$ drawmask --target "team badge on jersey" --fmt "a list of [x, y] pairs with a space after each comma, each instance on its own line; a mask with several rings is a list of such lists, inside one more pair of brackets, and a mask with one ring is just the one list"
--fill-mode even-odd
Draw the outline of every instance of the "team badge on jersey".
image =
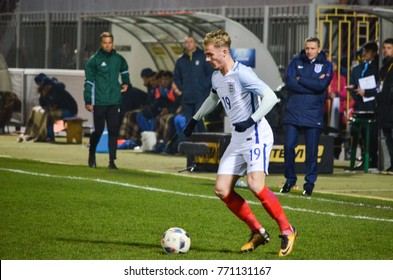
[[231, 83], [228, 83], [228, 93], [230, 94], [234, 94], [235, 92], [235, 84], [233, 82], [229, 82]]
[[196, 60], [195, 63], [196, 66], [199, 66], [200, 62], [199, 60]]
[[323, 64], [315, 64], [314, 68], [314, 72], [316, 73], [320, 73], [322, 69]]

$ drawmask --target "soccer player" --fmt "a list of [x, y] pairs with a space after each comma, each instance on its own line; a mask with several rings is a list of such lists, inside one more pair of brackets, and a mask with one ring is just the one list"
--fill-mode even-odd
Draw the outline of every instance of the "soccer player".
[[189, 138], [198, 120], [212, 111], [217, 105], [221, 101], [233, 127], [231, 141], [220, 161], [215, 188], [215, 193], [237, 217], [247, 224], [251, 231], [251, 239], [239, 250], [243, 252], [252, 251], [260, 245], [264, 245], [270, 241], [270, 236], [257, 219], [247, 203], [234, 189], [236, 181], [247, 173], [247, 182], [250, 189], [254, 194], [268, 213], [277, 223], [280, 229], [282, 241], [278, 256], [287, 256], [292, 252], [297, 233], [297, 231], [288, 221], [279, 201], [275, 195], [265, 184], [265, 177], [268, 173], [269, 157], [273, 144], [273, 134], [270, 126], [264, 117], [278, 101], [275, 94], [251, 69], [234, 60], [230, 53], [231, 38], [224, 30], [217, 31], [208, 33], [204, 39], [204, 49], [207, 61], [212, 65], [215, 70], [212, 76], [212, 89], [210, 94], [197, 112], [190, 120], [184, 130], [184, 134]]

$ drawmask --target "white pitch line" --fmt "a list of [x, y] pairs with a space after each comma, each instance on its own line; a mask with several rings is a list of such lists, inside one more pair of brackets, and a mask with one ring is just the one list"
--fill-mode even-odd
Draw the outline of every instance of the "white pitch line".
[[[146, 186], [142, 186], [126, 183], [124, 183], [106, 180], [96, 178], [96, 179], [74, 176], [64, 176], [49, 174], [33, 172], [22, 170], [14, 169], [0, 168], [0, 170], [5, 171], [22, 174], [37, 176], [63, 179], [78, 180], [89, 181], [108, 184], [121, 186], [150, 191], [160, 192], [192, 197], [197, 197], [209, 199], [219, 199], [215, 196], [212, 196], [195, 194], [169, 190]], [[338, 217], [357, 219], [377, 221], [388, 222], [392, 222], [393, 224], [393, 219], [388, 219], [371, 217], [363, 216], [354, 216], [329, 212], [324, 212], [301, 208], [295, 208], [287, 206], [283, 206], [284, 209], [301, 212]], [[260, 205], [260, 203], [252, 201], [246, 201], [250, 204], [256, 205]]]
[[[312, 200], [314, 200], [336, 204], [347, 205], [358, 207], [365, 207], [378, 209], [389, 210], [393, 210], [393, 207], [384, 205], [372, 205], [360, 202], [352, 202], [336, 200], [324, 198], [316, 197], [312, 197]], [[286, 196], [297, 199], [310, 199], [310, 198], [302, 196], [295, 196], [291, 195], [289, 196], [286, 194], [278, 193], [278, 195], [282, 196]], [[335, 193], [333, 194], [339, 195], [344, 195], [346, 194], [340, 193]], [[331, 194], [333, 193], [328, 192], [327, 191], [326, 193]], [[377, 199], [374, 197], [370, 199]], [[355, 196], [350, 196], [353, 197]]]
[[[384, 205], [373, 205], [360, 202], [352, 202], [337, 200], [330, 199], [317, 197], [312, 197], [313, 201], [318, 201], [336, 204], [347, 205], [358, 207], [365, 207], [378, 209], [389, 210], [393, 210], [393, 207], [388, 206]], [[153, 170], [147, 170], [149, 169], [143, 171], [148, 172], [149, 172], [161, 174], [177, 176], [194, 178], [201, 179], [205, 179], [214, 181], [217, 179], [215, 178], [201, 177], [201, 176], [185, 174], [174, 174], [166, 172]], [[289, 194], [283, 194], [279, 192], [275, 194], [285, 197], [284, 196], [291, 199], [310, 199], [302, 196], [296, 196]], [[344, 193], [336, 193], [334, 194], [341, 195], [347, 195]], [[249, 188], [245, 187], [247, 188], [238, 188], [243, 190], [247, 190]], [[367, 198], [374, 199], [378, 199], [375, 197], [369, 197]], [[330, 192], [323, 192], [329, 194], [333, 194]], [[352, 194], [351, 197], [355, 197]]]

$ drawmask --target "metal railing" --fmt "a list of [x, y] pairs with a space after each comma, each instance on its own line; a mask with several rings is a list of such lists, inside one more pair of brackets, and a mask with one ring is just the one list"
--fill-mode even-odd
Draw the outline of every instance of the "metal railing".
[[[23, 68], [44, 68], [83, 69], [85, 56], [98, 48], [97, 39], [100, 33], [109, 29], [109, 22], [88, 19], [87, 15], [95, 15], [91, 13], [61, 13], [43, 12], [41, 13], [28, 13], [0, 14], [0, 49], [10, 67]], [[216, 14], [225, 16], [242, 24], [256, 35], [269, 49], [278, 65], [286, 65], [294, 53], [299, 51], [303, 44], [300, 44], [308, 34], [308, 5], [290, 7], [286, 6], [236, 7], [222, 7], [192, 10], [197, 11]], [[159, 13], [163, 11], [128, 11], [106, 13], [115, 16], [128, 16]], [[73, 61], [66, 63], [60, 63], [59, 56], [63, 53], [67, 56], [73, 55]], [[164, 11], [164, 13], [180, 11]], [[67, 53], [70, 48], [71, 54]]]
[[[291, 58], [303, 48], [305, 38], [311, 35], [316, 35], [320, 36], [325, 48], [338, 56], [346, 50], [352, 52], [367, 40], [378, 37], [379, 29], [377, 17], [359, 13], [353, 11], [353, 6], [322, 6], [317, 8], [312, 4], [307, 5], [273, 6], [241, 7], [220, 7], [190, 10], [222, 15], [236, 21], [243, 25], [256, 35], [267, 47], [271, 53], [277, 65], [287, 66]], [[0, 50], [10, 67], [23, 68], [48, 68], [83, 69], [86, 57], [98, 48], [97, 39], [100, 33], [109, 29], [110, 25], [108, 22], [91, 18], [95, 15], [127, 16], [179, 12], [183, 10], [166, 11], [150, 10], [130, 10], [105, 13], [63, 13], [53, 12], [0, 14]], [[339, 38], [339, 30], [344, 31], [337, 26], [337, 20], [342, 26], [346, 22], [351, 24], [351, 33]], [[357, 31], [353, 31], [356, 25]]]

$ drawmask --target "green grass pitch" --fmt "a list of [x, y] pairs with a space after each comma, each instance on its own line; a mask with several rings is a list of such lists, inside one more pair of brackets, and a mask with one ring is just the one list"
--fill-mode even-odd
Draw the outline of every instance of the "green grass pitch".
[[[213, 193], [214, 180], [203, 179], [122, 169], [114, 171], [103, 168], [91, 169], [85, 166], [53, 164], [27, 160], [0, 158], [0, 259], [5, 260], [142, 260], [277, 260], [280, 243], [278, 228], [248, 189], [236, 189], [250, 204], [252, 209], [271, 236], [271, 242], [248, 254], [240, 254], [239, 249], [249, 238], [249, 231], [245, 224], [238, 220]], [[296, 192], [285, 195], [278, 195], [289, 220], [300, 232], [292, 254], [286, 259], [305, 260], [369, 260], [392, 259], [393, 202], [389, 201], [336, 195], [318, 194], [309, 199]], [[191, 235], [191, 249], [187, 254], [173, 255], [165, 254], [160, 246], [161, 237], [165, 230], [174, 226], [184, 228]], [[271, 187], [277, 193], [279, 188]]]

